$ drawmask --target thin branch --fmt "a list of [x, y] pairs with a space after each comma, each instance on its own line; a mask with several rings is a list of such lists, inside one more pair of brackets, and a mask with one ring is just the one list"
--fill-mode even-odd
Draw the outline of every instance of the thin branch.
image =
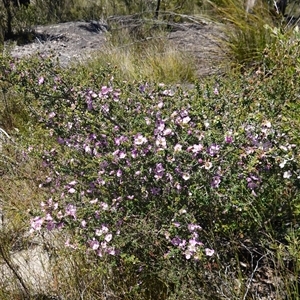
[[[257, 261], [254, 269], [251, 274], [250, 278], [248, 279], [247, 288], [243, 298], [243, 300], [246, 300], [248, 294], [255, 274], [259, 267], [259, 262], [268, 255], [266, 254], [264, 255], [262, 255]], [[245, 246], [242, 242], [242, 246], [250, 253], [251, 257], [251, 265], [253, 269], [253, 254], [247, 246]]]

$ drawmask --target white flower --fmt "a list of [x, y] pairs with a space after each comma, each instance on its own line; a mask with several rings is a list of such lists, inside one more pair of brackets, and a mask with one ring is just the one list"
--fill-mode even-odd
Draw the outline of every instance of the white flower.
[[186, 209], [181, 209], [180, 211], [179, 209], [179, 214], [183, 214], [187, 213]]
[[284, 151], [288, 151], [288, 148], [286, 146], [280, 145], [279, 148]]
[[112, 239], [112, 234], [107, 234], [105, 237], [105, 241], [108, 242], [110, 242]]
[[164, 149], [166, 149], [167, 145], [166, 144], [166, 139], [163, 137], [159, 136], [156, 141], [156, 146], [158, 147], [160, 146]]
[[212, 165], [212, 163], [208, 161], [206, 161], [204, 165], [204, 168], [207, 170], [211, 169]]
[[96, 229], [95, 232], [96, 237], [97, 236], [101, 236], [102, 234], [102, 230], [100, 229]]
[[184, 173], [182, 176], [182, 177], [186, 182], [189, 178], [190, 180], [190, 175], [188, 173]]
[[174, 147], [174, 151], [176, 152], [180, 152], [182, 149], [182, 145], [178, 144], [177, 143]]
[[160, 108], [162, 108], [164, 106], [163, 102], [159, 102], [161, 103], [158, 103], [157, 107]]
[[283, 178], [289, 179], [292, 175], [291, 171], [286, 171], [285, 173], [284, 171]]
[[268, 128], [271, 128], [272, 126], [270, 121], [266, 120], [261, 124], [264, 126]]
[[86, 145], [85, 148], [85, 152], [89, 154], [91, 154], [91, 149], [89, 145]]
[[191, 252], [188, 250], [185, 251], [185, 256], [188, 261], [191, 257]]
[[284, 160], [279, 164], [280, 168], [284, 168], [284, 167], [287, 162], [287, 160]]
[[145, 116], [145, 121], [148, 126], [149, 124], [150, 126], [151, 122], [150, 118], [146, 117]]
[[147, 138], [146, 138], [140, 134], [137, 134], [135, 137], [134, 144], [137, 145], [141, 145], [147, 142]]

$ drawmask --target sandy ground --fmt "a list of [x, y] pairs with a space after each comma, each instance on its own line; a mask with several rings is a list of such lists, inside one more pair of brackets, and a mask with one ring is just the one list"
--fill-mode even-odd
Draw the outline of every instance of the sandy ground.
[[[34, 28], [35, 34], [31, 43], [19, 46], [6, 44], [7, 50], [10, 46], [12, 55], [16, 57], [22, 57], [30, 55], [37, 52], [49, 54], [54, 51], [63, 67], [71, 61], [81, 60], [90, 57], [94, 51], [102, 49], [107, 42], [107, 25], [94, 21], [92, 22], [71, 22], [45, 26], [38, 26]], [[206, 76], [218, 72], [222, 58], [222, 50], [220, 40], [222, 35], [220, 28], [216, 24], [205, 22], [200, 23], [187, 23], [173, 26], [168, 36], [169, 40], [177, 47], [182, 50], [191, 54], [196, 59], [197, 69], [198, 76]]]

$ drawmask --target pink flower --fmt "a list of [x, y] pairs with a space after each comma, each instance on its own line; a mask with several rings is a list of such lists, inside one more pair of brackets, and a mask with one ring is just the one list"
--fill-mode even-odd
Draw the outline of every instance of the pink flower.
[[117, 253], [116, 252], [115, 249], [110, 247], [110, 248], [107, 249], [107, 253], [113, 256]]
[[172, 132], [173, 131], [169, 128], [168, 128], [164, 130], [163, 135], [166, 136], [171, 134]]
[[74, 205], [70, 204], [68, 204], [65, 210], [66, 214], [66, 216], [72, 216], [75, 220], [76, 218], [76, 207]]
[[51, 112], [51, 114], [50, 112], [48, 116], [49, 118], [50, 119], [54, 118], [56, 114], [54, 113], [56, 112]]
[[75, 244], [71, 244], [70, 241], [70, 239], [67, 239], [65, 243], [65, 246], [73, 249], [77, 249], [77, 246]]
[[188, 116], [184, 117], [182, 120], [182, 124], [188, 124], [190, 122], [191, 118]]
[[196, 145], [197, 144], [193, 145], [193, 147], [192, 152], [196, 154], [202, 150], [203, 148], [204, 147], [200, 144]]
[[229, 144], [231, 144], [233, 141], [233, 137], [229, 135], [226, 135], [225, 138], [225, 142]]
[[40, 85], [44, 83], [44, 77], [40, 77], [38, 81], [39, 86]]
[[77, 183], [74, 179], [73, 181], [72, 181], [69, 183], [67, 184], [72, 186], [75, 185]]
[[40, 217], [35, 217], [35, 218], [31, 220], [31, 229], [32, 227], [31, 231], [37, 231], [41, 230], [42, 226], [42, 225], [44, 222], [44, 218]]
[[[104, 225], [103, 224], [101, 229], [96, 229], [95, 234], [98, 236], [104, 235], [103, 234], [108, 232], [108, 228]], [[107, 234], [106, 236], [108, 236]]]
[[52, 216], [48, 213], [47, 212], [45, 219], [47, 221], [52, 221], [53, 220]]
[[76, 192], [77, 191], [73, 188], [71, 188], [67, 191], [72, 194]]
[[131, 154], [132, 158], [136, 158], [138, 155], [138, 151], [135, 149], [131, 151]]
[[154, 176], [157, 180], [162, 178], [164, 174], [165, 170], [162, 164], [163, 163], [158, 163], [156, 166], [155, 171], [154, 169], [155, 175], [156, 176]]
[[205, 248], [205, 254], [208, 256], [213, 256], [215, 252], [213, 249]]
[[100, 245], [98, 241], [94, 239], [93, 240], [89, 242], [89, 246], [93, 249], [91, 250], [97, 250], [98, 249]]
[[196, 224], [189, 224], [188, 227], [189, 231], [193, 232], [194, 231], [198, 229], [199, 230], [203, 229], [201, 228], [202, 227]]
[[134, 143], [136, 145], [141, 145], [147, 143], [147, 138], [146, 138], [142, 135], [139, 133], [136, 135], [135, 134]]
[[113, 90], [110, 86], [110, 88], [106, 86], [103, 86], [101, 89], [100, 96], [104, 95], [108, 95], [107, 94], [112, 92]]
[[214, 176], [211, 182], [211, 186], [214, 188], [218, 188], [221, 182], [221, 180], [220, 176]]
[[119, 156], [120, 159], [124, 159], [126, 157], [126, 153], [124, 151], [120, 151]]
[[48, 231], [50, 231], [54, 229], [55, 228], [55, 224], [51, 219], [49, 222], [48, 220], [47, 226], [46, 226]]

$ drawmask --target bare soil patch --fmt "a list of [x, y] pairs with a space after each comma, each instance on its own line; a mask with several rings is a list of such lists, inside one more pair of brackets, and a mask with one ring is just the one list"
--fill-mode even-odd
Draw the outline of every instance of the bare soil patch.
[[103, 47], [106, 41], [105, 35], [106, 27], [96, 22], [68, 22], [58, 24], [43, 26], [36, 26], [34, 29], [34, 37], [32, 42], [24, 45], [17, 46], [13, 46], [11, 52], [12, 56], [17, 57], [22, 57], [29, 56], [35, 53], [48, 54], [52, 53], [57, 56], [62, 66], [66, 66], [71, 61], [79, 61], [90, 56], [92, 52]]
[[[6, 42], [6, 48], [11, 50], [13, 57], [22, 57], [29, 56], [35, 53], [48, 54], [53, 53], [59, 60], [62, 66], [66, 66], [70, 61], [81, 61], [92, 56], [92, 52], [103, 49], [107, 41], [107, 33], [108, 29], [106, 25], [99, 22], [94, 21], [92, 22], [71, 22], [45, 26], [35, 26], [32, 38], [32, 42], [24, 45], [10, 45]], [[196, 60], [197, 70], [198, 76], [206, 76], [218, 72], [221, 64], [223, 55], [220, 40], [222, 36], [220, 25], [204, 23], [193, 24], [189, 23], [174, 25], [168, 36], [169, 40], [177, 47], [181, 50], [190, 53]]]
[[224, 37], [221, 26], [213, 23], [204, 23], [200, 24], [181, 24], [175, 27], [173, 32], [169, 33], [169, 39], [184, 52], [190, 53], [191, 56], [195, 58], [196, 62], [197, 74], [199, 77], [211, 75], [220, 72], [225, 56], [224, 48], [222, 50], [222, 41]]

